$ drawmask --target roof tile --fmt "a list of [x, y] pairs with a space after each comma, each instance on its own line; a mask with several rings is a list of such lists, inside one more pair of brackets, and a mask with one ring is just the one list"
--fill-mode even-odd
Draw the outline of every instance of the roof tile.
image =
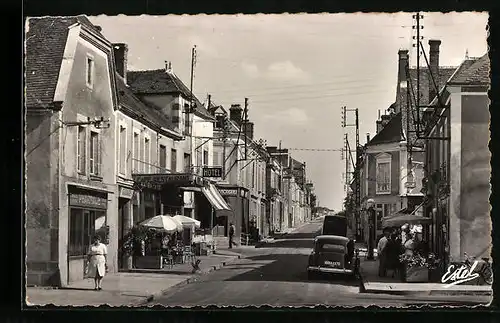
[[385, 143], [398, 142], [402, 140], [402, 122], [401, 113], [396, 113], [390, 120], [381, 131], [372, 138], [367, 145], [370, 146]]
[[480, 58], [475, 60], [471, 60], [469, 64], [464, 68], [459, 71], [450, 81], [450, 84], [490, 84], [490, 61], [487, 53]]
[[32, 108], [51, 108], [58, 79], [61, 63], [67, 40], [68, 31], [68, 27], [78, 22], [86, 25], [90, 27], [95, 28], [84, 15], [69, 17], [53, 17], [29, 18], [25, 42], [25, 73], [26, 95], [26, 106]]

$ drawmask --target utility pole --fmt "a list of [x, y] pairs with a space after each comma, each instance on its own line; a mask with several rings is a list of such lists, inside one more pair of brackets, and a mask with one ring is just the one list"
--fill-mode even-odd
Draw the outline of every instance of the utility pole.
[[282, 226], [284, 218], [283, 195], [284, 197], [283, 182], [283, 167], [282, 148], [282, 142], [280, 139], [279, 144], [279, 149], [278, 147], [279, 155], [280, 175], [280, 187], [279, 187], [282, 198], [280, 206], [280, 231], [282, 231]]
[[[196, 45], [192, 48], [191, 57], [191, 64], [190, 87], [190, 101], [189, 108], [186, 114], [187, 121], [187, 125], [186, 129], [190, 138], [190, 156], [189, 160], [191, 169], [193, 167], [193, 154], [195, 153], [193, 150], [193, 125], [191, 121], [191, 114], [193, 113], [194, 107], [193, 83], [194, 79], [194, 71], [196, 63]], [[194, 124], [194, 118], [193, 121]]]
[[245, 98], [244, 101], [244, 115], [243, 126], [244, 130], [245, 154], [245, 158], [243, 159], [247, 160], [248, 158], [248, 148], [247, 139], [248, 141], [247, 135], [247, 131], [248, 113], [248, 98]]

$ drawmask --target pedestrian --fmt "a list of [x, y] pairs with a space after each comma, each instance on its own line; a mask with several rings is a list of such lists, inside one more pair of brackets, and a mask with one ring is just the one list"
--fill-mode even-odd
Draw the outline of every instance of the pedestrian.
[[231, 221], [229, 228], [229, 249], [232, 249], [232, 247], [234, 243], [233, 238], [234, 240], [235, 228], [235, 227]]
[[87, 257], [88, 264], [87, 277], [94, 278], [95, 286], [94, 290], [102, 290], [101, 283], [104, 276], [108, 268], [107, 263], [107, 247], [102, 243], [99, 235], [95, 235], [92, 240], [93, 243], [90, 245]]
[[386, 269], [392, 271], [392, 278], [399, 274], [400, 264], [399, 258], [400, 252], [400, 243], [396, 232], [393, 232], [385, 248], [386, 252]]
[[381, 277], [385, 277], [386, 273], [386, 261], [387, 257], [385, 248], [386, 248], [388, 241], [389, 235], [389, 231], [386, 229], [384, 229], [384, 236], [380, 239], [378, 243], [377, 250], [379, 261], [379, 276]]

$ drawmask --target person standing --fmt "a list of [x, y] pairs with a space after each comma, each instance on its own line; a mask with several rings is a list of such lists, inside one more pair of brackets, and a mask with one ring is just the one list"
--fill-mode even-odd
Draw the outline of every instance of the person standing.
[[386, 269], [386, 264], [387, 256], [386, 249], [385, 251], [388, 241], [389, 236], [389, 232], [386, 228], [384, 231], [384, 236], [380, 239], [378, 243], [377, 250], [379, 261], [379, 276], [381, 277], [385, 277]]
[[94, 279], [95, 286], [94, 290], [102, 290], [101, 283], [104, 276], [108, 267], [107, 264], [107, 247], [102, 243], [99, 235], [95, 235], [92, 240], [92, 244], [90, 245], [89, 250], [87, 255], [88, 259], [88, 269], [87, 276]]
[[235, 227], [231, 221], [229, 228], [229, 249], [232, 249], [234, 242]]

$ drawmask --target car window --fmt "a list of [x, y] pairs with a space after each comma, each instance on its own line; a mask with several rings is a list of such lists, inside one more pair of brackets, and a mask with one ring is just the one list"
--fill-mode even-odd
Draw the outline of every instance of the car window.
[[324, 243], [319, 246], [320, 251], [335, 252], [345, 252], [345, 247], [342, 245], [330, 243]]

